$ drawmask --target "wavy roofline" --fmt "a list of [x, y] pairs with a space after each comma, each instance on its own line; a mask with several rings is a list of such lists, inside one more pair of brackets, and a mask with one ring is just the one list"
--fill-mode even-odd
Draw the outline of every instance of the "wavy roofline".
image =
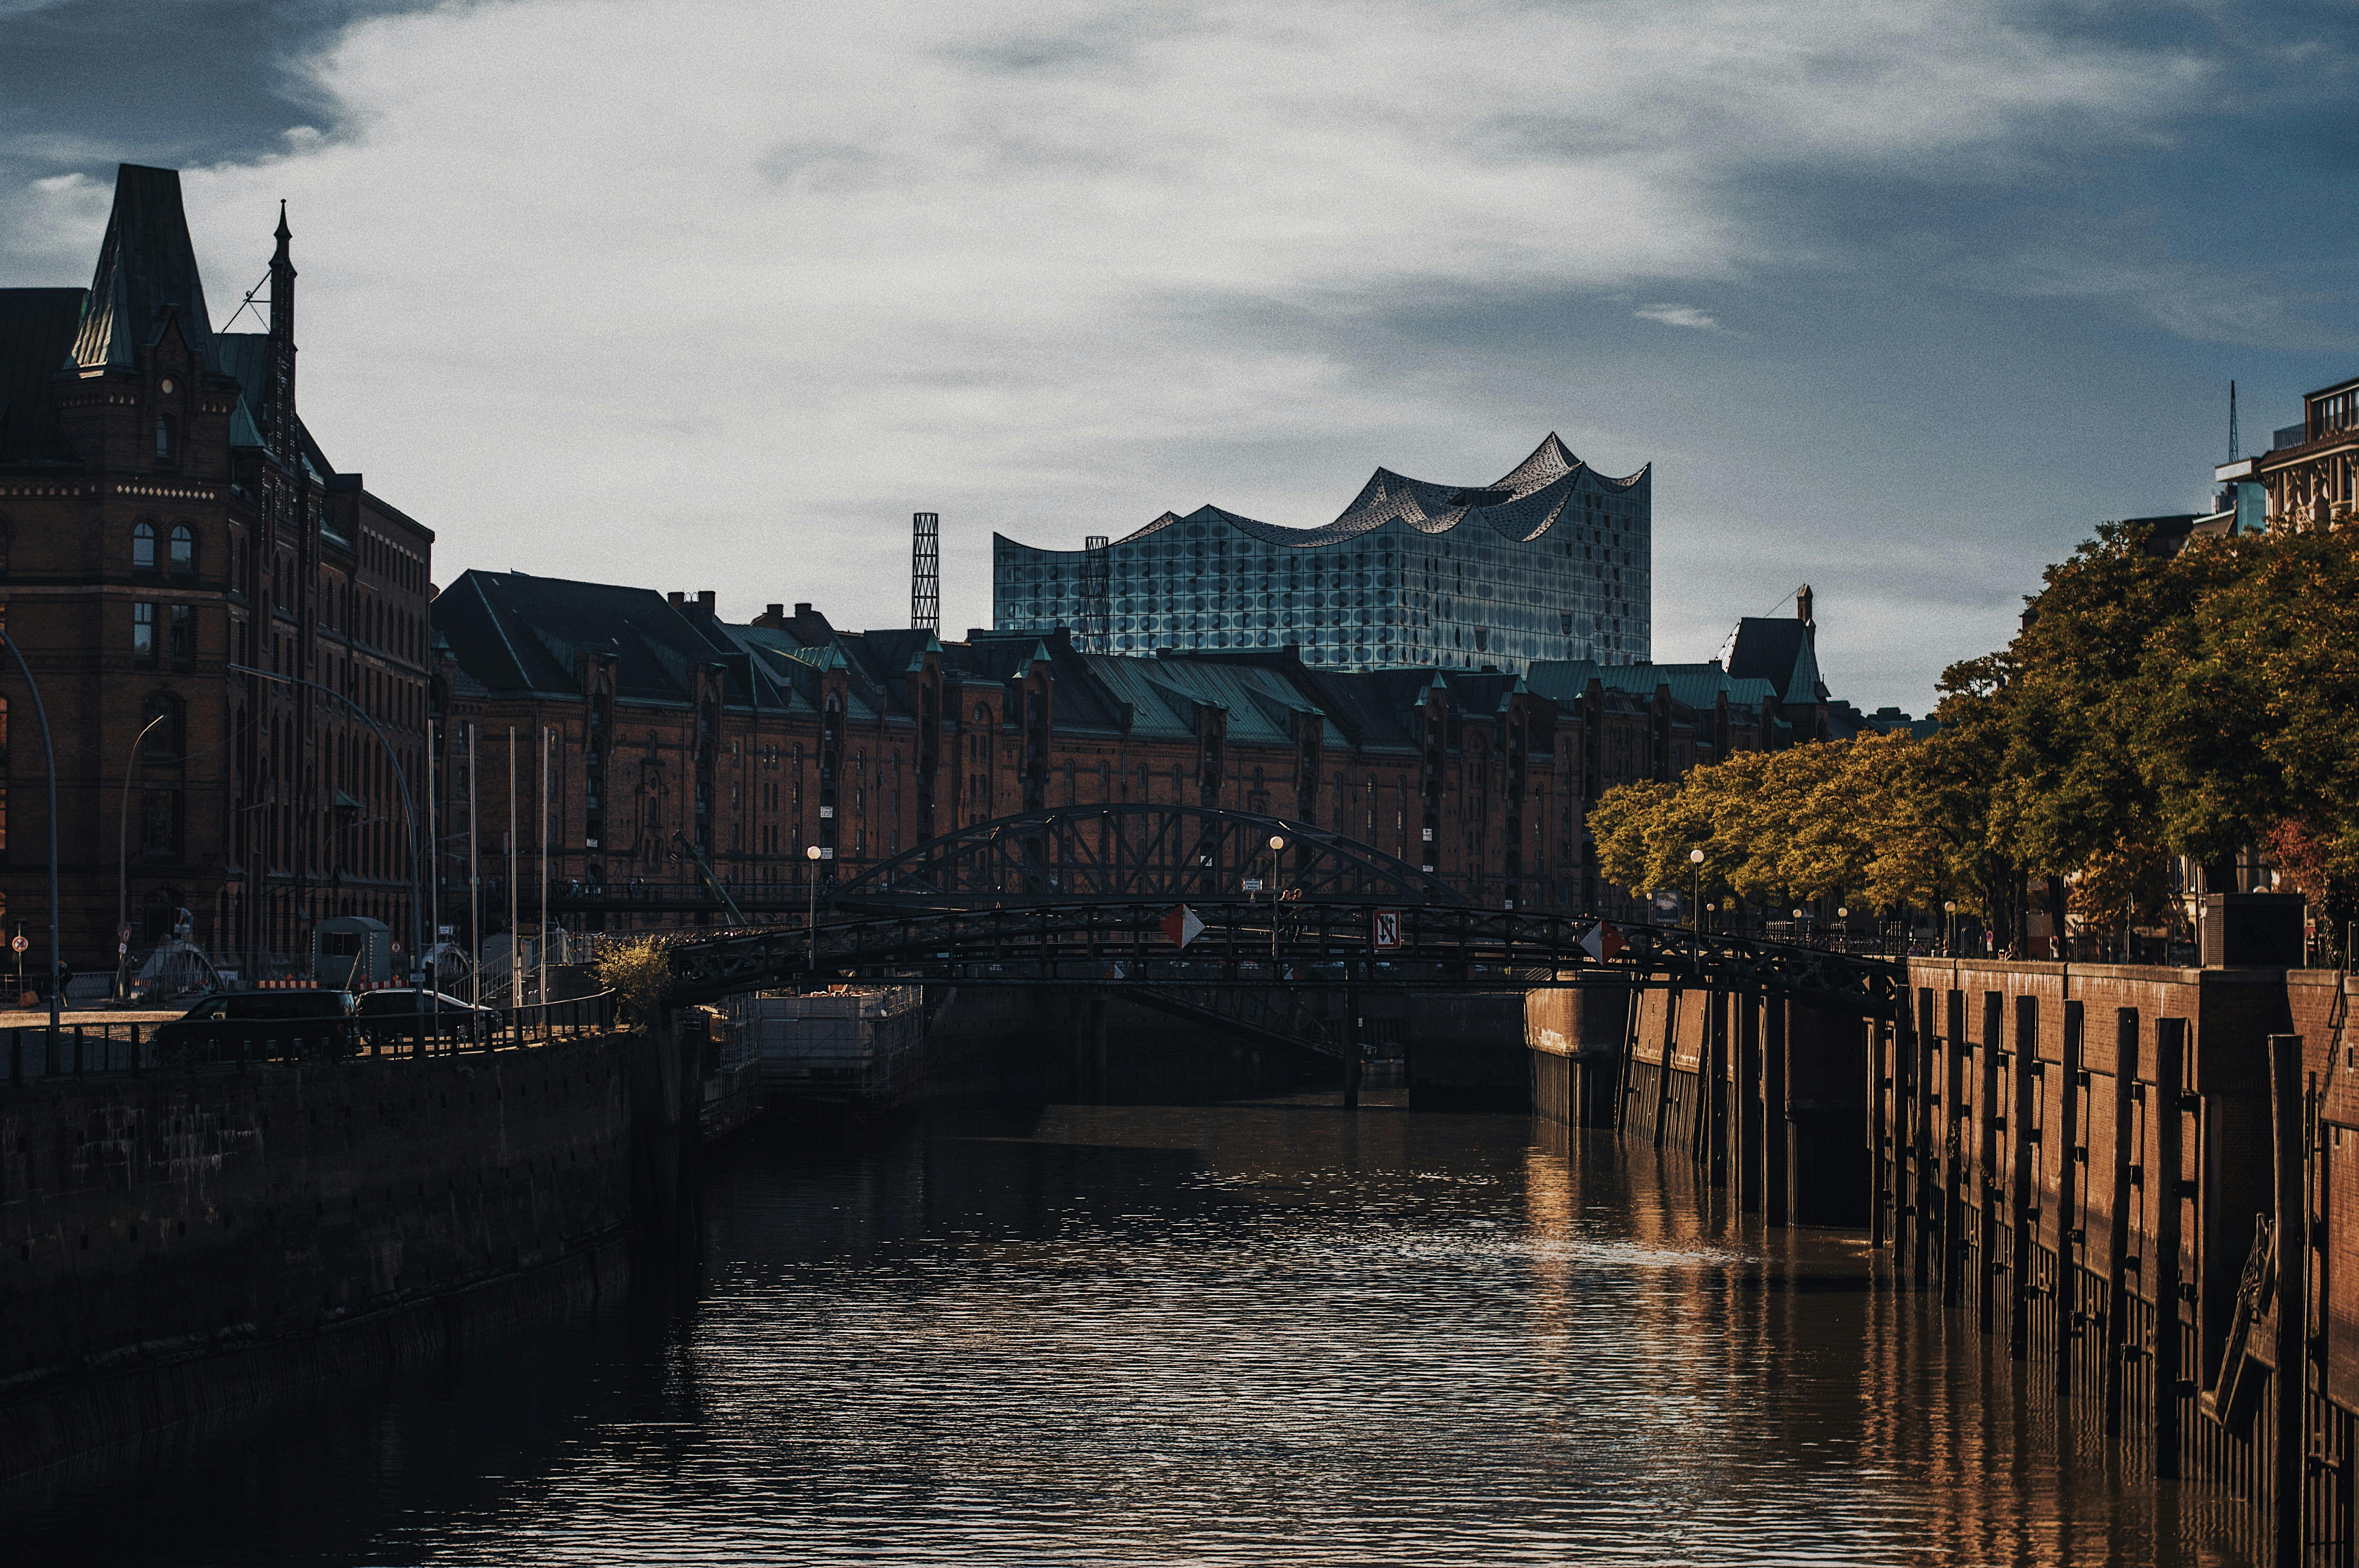
[[[1627, 492], [1648, 481], [1652, 462], [1626, 476], [1605, 475], [1576, 457], [1552, 430], [1531, 453], [1499, 479], [1484, 485], [1445, 485], [1415, 479], [1379, 467], [1350, 504], [1329, 524], [1304, 528], [1270, 524], [1207, 503], [1184, 515], [1168, 511], [1113, 544], [1136, 543], [1180, 523], [1219, 523], [1262, 543], [1294, 548], [1317, 548], [1359, 537], [1396, 522], [1431, 536], [1450, 533], [1467, 521], [1479, 521], [1515, 543], [1530, 543], [1550, 532], [1584, 483], [1599, 492]], [[1001, 534], [994, 535], [1019, 547], [1046, 554], [1081, 554], [1026, 545]]]

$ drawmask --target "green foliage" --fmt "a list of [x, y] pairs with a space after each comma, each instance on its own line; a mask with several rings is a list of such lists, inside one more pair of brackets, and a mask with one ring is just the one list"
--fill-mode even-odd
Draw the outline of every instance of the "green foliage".
[[1602, 871], [1632, 892], [1688, 885], [1687, 850], [1705, 848], [1707, 892], [1733, 892], [1756, 903], [1838, 895], [1880, 909], [1959, 907], [2007, 926], [2027, 877], [2071, 880], [2073, 909], [2100, 930], [2154, 917], [2167, 903], [2169, 855], [2216, 863], [2247, 844], [2264, 844], [2338, 928], [2359, 915], [2359, 528], [2199, 540], [2174, 555], [2157, 551], [2146, 528], [2112, 524], [2048, 574], [2009, 647], [1945, 671], [1930, 741], [1886, 736], [1733, 756], [1675, 784], [1625, 785], [1600, 800]]
[[620, 1010], [636, 1024], [647, 1028], [658, 1022], [674, 980], [667, 940], [661, 936], [650, 936], [614, 944], [599, 954], [592, 967], [600, 986], [614, 992]]

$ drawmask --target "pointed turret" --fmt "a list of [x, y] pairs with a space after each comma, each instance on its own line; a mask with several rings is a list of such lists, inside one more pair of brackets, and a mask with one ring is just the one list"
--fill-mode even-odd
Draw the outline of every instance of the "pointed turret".
[[298, 451], [295, 406], [295, 283], [297, 273], [290, 258], [291, 232], [287, 219], [286, 203], [282, 200], [269, 269], [270, 296], [269, 337], [272, 384], [267, 399], [267, 432], [271, 446], [284, 457]]
[[177, 171], [126, 164], [119, 166], [114, 202], [86, 308], [73, 348], [73, 362], [83, 367], [133, 365], [138, 351], [155, 341], [167, 316], [178, 316], [181, 336], [201, 355], [209, 357], [213, 335], [186, 219]]

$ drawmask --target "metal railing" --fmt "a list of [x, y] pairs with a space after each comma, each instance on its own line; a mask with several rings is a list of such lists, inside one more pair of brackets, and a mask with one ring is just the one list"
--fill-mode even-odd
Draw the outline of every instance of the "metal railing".
[[10, 1086], [67, 1076], [226, 1068], [299, 1063], [341, 1063], [526, 1049], [614, 1032], [614, 996], [603, 993], [507, 1010], [370, 1018], [351, 1015], [257, 1020], [183, 1020], [155, 1023], [111, 1022], [61, 1025], [53, 1039], [45, 1024], [0, 1030], [0, 1056]]

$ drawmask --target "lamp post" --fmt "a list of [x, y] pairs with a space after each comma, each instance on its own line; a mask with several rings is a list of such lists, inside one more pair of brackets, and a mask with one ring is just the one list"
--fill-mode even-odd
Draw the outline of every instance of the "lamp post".
[[[119, 885], [118, 890], [118, 947], [127, 947], [127, 811], [134, 771], [147, 736], [170, 715], [168, 708], [152, 718], [136, 735], [126, 762], [119, 817], [118, 848]], [[116, 989], [119, 997], [126, 988], [127, 952], [119, 952]]]
[[49, 1033], [45, 1048], [45, 1069], [53, 1066], [59, 1032], [61, 1001], [60, 983], [58, 806], [54, 750], [41, 694], [17, 643], [0, 629], [0, 642], [5, 642], [32, 697], [44, 744], [48, 795], [48, 860], [50, 978]]
[[822, 858], [821, 847], [816, 845], [807, 846], [806, 856], [810, 864], [807, 924], [809, 937], [809, 956], [808, 968], [815, 974], [817, 967], [816, 895], [819, 872], [818, 864]]
[[1956, 904], [1954, 901], [1945, 901], [1944, 905], [1946, 925], [1945, 939], [1945, 956], [1955, 957], [1955, 915]]
[[1691, 849], [1688, 857], [1693, 870], [1694, 888], [1690, 909], [1691, 918], [1691, 929], [1700, 934], [1701, 911], [1701, 873], [1705, 858], [1704, 851], [1700, 847]]
[[1276, 976], [1278, 958], [1278, 914], [1277, 910], [1279, 869], [1279, 859], [1288, 842], [1282, 835], [1273, 835], [1267, 842], [1271, 854], [1270, 892], [1272, 916], [1271, 946], [1272, 975]]
[[[421, 962], [424, 951], [422, 936], [425, 897], [423, 839], [418, 810], [396, 751], [377, 722], [361, 705], [329, 686], [310, 680], [231, 663], [227, 670], [277, 683], [297, 686], [321, 692], [352, 710], [370, 728], [386, 754], [410, 828], [413, 892], [411, 911], [412, 938], [409, 957], [413, 968]], [[514, 971], [512, 924], [511, 968]]]

